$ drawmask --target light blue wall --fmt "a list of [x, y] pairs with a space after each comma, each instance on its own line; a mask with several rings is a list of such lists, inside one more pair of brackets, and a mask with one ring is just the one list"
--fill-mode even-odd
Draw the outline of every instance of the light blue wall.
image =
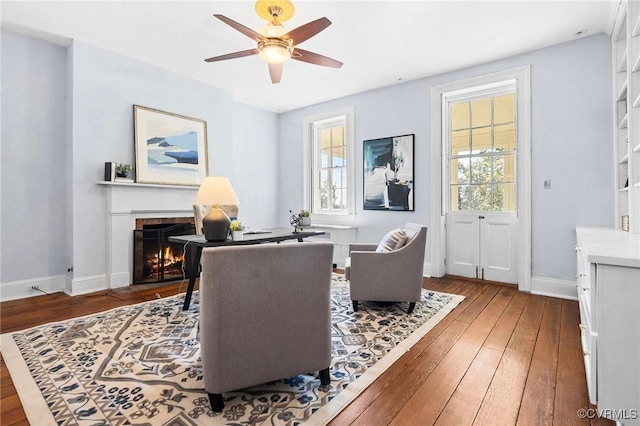
[[278, 129], [276, 116], [272, 113], [250, 106], [236, 102], [234, 106], [234, 141], [243, 141], [243, 143], [233, 143], [233, 167], [235, 171], [232, 184], [240, 201], [239, 218], [244, 224], [255, 229], [273, 227], [278, 223], [276, 214], [277, 210], [279, 193], [278, 182]]
[[69, 278], [77, 281], [106, 274], [106, 188], [95, 183], [103, 179], [105, 160], [135, 164], [132, 105], [139, 105], [207, 120], [209, 175], [228, 175], [241, 201], [240, 216], [248, 223], [260, 227], [275, 227], [277, 159], [277, 114], [236, 103], [229, 92], [78, 41], [65, 48], [9, 31], [2, 30], [2, 158], [2, 284], [17, 280], [36, 279], [64, 273], [70, 265], [75, 269]]
[[76, 41], [71, 47], [73, 56], [72, 67], [73, 77], [71, 91], [73, 102], [73, 213], [73, 260], [75, 278], [103, 274], [105, 270], [105, 245], [95, 243], [104, 240], [106, 233], [106, 188], [95, 184], [103, 178], [105, 160], [135, 164], [132, 105], [139, 105], [201, 119], [207, 121], [209, 148], [209, 174], [233, 177], [232, 156], [233, 127], [233, 98], [231, 93], [126, 57]]
[[[593, 36], [486, 64], [363, 93], [289, 112], [280, 116], [281, 202], [278, 216], [284, 225], [288, 210], [302, 207], [303, 193], [299, 183], [302, 179], [302, 125], [304, 117], [353, 105], [355, 110], [356, 172], [356, 220], [359, 242], [377, 242], [388, 230], [410, 221], [430, 224], [430, 89], [435, 85], [520, 66], [531, 64], [532, 105], [532, 276], [574, 281], [575, 269], [575, 225], [614, 226], [614, 191], [613, 174], [611, 53], [610, 40], [605, 34]], [[362, 206], [362, 140], [409, 133], [415, 133], [415, 212], [363, 211]], [[544, 179], [552, 179], [552, 189], [542, 190]]]
[[17, 34], [3, 29], [1, 35], [2, 123], [0, 177], [1, 184], [0, 271], [1, 281], [14, 281], [35, 277], [61, 275], [66, 273], [65, 259], [66, 245], [66, 217], [67, 213], [65, 177], [69, 166], [66, 160], [65, 100], [66, 64], [66, 48]]
[[[530, 63], [532, 79], [532, 176], [533, 276], [574, 280], [574, 225], [614, 225], [610, 42], [603, 34], [487, 64], [384, 88], [278, 115], [235, 102], [228, 92], [77, 41], [67, 49], [5, 30], [2, 31], [2, 117], [0, 245], [1, 252], [0, 283], [62, 274], [73, 264], [75, 279], [105, 274], [106, 191], [95, 183], [102, 179], [104, 161], [134, 162], [132, 103], [204, 119], [208, 121], [210, 174], [229, 175], [241, 201], [240, 218], [253, 227], [288, 226], [289, 209], [296, 210], [302, 207], [302, 117], [354, 104], [355, 108], [357, 220], [360, 241], [377, 241], [388, 229], [411, 221], [429, 224], [430, 196], [430, 90], [433, 85]], [[362, 211], [362, 140], [408, 133], [416, 134], [415, 212]], [[543, 179], [552, 179], [551, 190], [542, 190]], [[39, 244], [34, 246], [25, 236], [38, 238]]]

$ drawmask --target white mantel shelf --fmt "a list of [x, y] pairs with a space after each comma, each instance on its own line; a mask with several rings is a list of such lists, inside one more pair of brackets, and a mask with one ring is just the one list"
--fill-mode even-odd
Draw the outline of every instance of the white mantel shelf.
[[135, 187], [160, 188], [183, 189], [197, 190], [198, 186], [175, 185], [157, 184], [144, 183], [130, 182], [106, 181], [98, 181], [97, 184], [107, 186], [122, 186]]

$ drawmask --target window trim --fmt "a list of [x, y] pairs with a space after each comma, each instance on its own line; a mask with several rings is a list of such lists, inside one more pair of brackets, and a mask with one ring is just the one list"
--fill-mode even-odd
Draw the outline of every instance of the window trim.
[[517, 156], [518, 178], [518, 207], [517, 211], [519, 232], [518, 237], [518, 290], [527, 292], [531, 291], [531, 254], [532, 248], [531, 241], [531, 84], [531, 65], [525, 65], [500, 71], [432, 86], [430, 90], [431, 153], [430, 216], [429, 220], [431, 240], [430, 252], [431, 258], [431, 276], [443, 276], [446, 269], [444, 260], [446, 249], [445, 228], [445, 218], [443, 212], [444, 195], [442, 189], [442, 173], [444, 165], [444, 156], [442, 150], [442, 131], [444, 124], [442, 110], [442, 95], [471, 87], [486, 85], [515, 78], [517, 82], [517, 93], [518, 117], [517, 127], [519, 155]]
[[[303, 201], [304, 209], [311, 211], [312, 218], [320, 219], [325, 222], [337, 223], [353, 221], [355, 217], [355, 148], [354, 105], [345, 107], [310, 116], [303, 117], [303, 176], [304, 186]], [[314, 124], [318, 122], [327, 121], [335, 119], [340, 116], [345, 116], [345, 132], [347, 156], [347, 210], [340, 212], [327, 212], [319, 213], [312, 211], [313, 205], [313, 178], [315, 154], [314, 137]]]

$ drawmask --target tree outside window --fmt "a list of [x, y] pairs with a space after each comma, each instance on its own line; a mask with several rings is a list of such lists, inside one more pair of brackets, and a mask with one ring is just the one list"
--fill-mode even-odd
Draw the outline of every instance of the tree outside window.
[[450, 104], [451, 119], [449, 164], [450, 172], [450, 211], [514, 211], [516, 204], [516, 180], [515, 167], [516, 159], [515, 93]]

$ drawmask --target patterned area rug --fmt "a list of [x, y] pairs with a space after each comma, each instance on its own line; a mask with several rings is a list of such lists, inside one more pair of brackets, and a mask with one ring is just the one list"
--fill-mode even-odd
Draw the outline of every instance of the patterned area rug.
[[423, 290], [423, 303], [418, 303], [412, 315], [405, 314], [406, 306], [363, 303], [356, 314], [352, 312], [348, 283], [342, 275], [334, 274], [332, 286], [332, 336], [333, 346], [330, 390], [320, 389], [319, 379], [311, 375], [302, 375], [225, 394], [225, 409], [221, 414], [212, 411], [204, 388], [197, 331], [199, 317], [197, 292], [189, 311], [182, 311], [183, 295], [123, 307], [89, 316], [41, 326], [1, 336], [1, 350], [30, 422], [35, 425], [55, 424], [128, 425], [273, 425], [326, 424], [388, 367], [462, 301], [464, 297]]

